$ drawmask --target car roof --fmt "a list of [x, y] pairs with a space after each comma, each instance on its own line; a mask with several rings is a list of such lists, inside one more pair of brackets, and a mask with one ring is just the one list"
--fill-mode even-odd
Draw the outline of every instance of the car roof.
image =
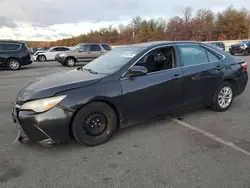
[[25, 44], [25, 42], [16, 41], [12, 40], [0, 40], [0, 43], [12, 43]]
[[99, 44], [104, 45], [110, 45], [107, 43], [80, 43], [76, 45], [101, 45]]
[[54, 46], [50, 48], [56, 48], [61, 47], [68, 48], [70, 47], [64, 46]]
[[[205, 44], [197, 41], [154, 41], [152, 42], [138, 43], [136, 44], [124, 45], [124, 47], [133, 47], [144, 48], [155, 47], [163, 45], [174, 44], [183, 44], [187, 43], [191, 44], [189, 43], [198, 44]], [[121, 47], [123, 47], [122, 45]]]

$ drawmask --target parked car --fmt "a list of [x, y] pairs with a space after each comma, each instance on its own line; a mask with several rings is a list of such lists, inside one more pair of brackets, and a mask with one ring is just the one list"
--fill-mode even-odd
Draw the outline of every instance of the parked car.
[[111, 47], [107, 44], [100, 43], [102, 44], [94, 43], [81, 43], [83, 44], [79, 44], [73, 48], [73, 50], [65, 52], [59, 53], [57, 54], [55, 58], [56, 60], [57, 61], [63, 65], [65, 65], [71, 67], [76, 66], [74, 65], [78, 62], [90, 62], [95, 59], [108, 52], [111, 50]]
[[218, 42], [207, 42], [208, 45], [213, 45], [211, 46], [217, 47], [222, 50], [225, 51], [225, 44], [222, 42], [216, 41]]
[[234, 97], [238, 96], [244, 92], [248, 81], [247, 64], [242, 58], [236, 58], [227, 53], [205, 44], [197, 42], [180, 42], [151, 42], [118, 47], [94, 60], [86, 65], [67, 72], [61, 72], [44, 77], [23, 88], [18, 95], [12, 114], [14, 122], [18, 122], [20, 128], [17, 140], [23, 143], [30, 141], [38, 142], [45, 145], [69, 141], [72, 136], [81, 144], [86, 144], [94, 146], [106, 142], [117, 129], [123, 128], [146, 119], [195, 107], [209, 106], [216, 111], [226, 111], [232, 104]]
[[236, 44], [232, 44], [230, 48], [229, 47], [229, 51], [231, 55], [235, 55], [235, 53], [242, 53], [244, 55], [249, 55], [250, 53], [250, 40], [245, 40], [247, 41], [241, 41]]
[[12, 41], [0, 41], [0, 67], [3, 68], [8, 68], [11, 70], [18, 70], [23, 66], [24, 66], [28, 65], [32, 63], [30, 51], [26, 44], [22, 42]]
[[43, 62], [46, 61], [50, 61], [55, 60], [55, 57], [57, 53], [62, 52], [69, 51], [70, 49], [69, 47], [61, 46], [55, 46], [57, 47], [52, 47], [45, 51], [41, 50], [39, 50], [33, 55], [33, 59], [37, 61]]

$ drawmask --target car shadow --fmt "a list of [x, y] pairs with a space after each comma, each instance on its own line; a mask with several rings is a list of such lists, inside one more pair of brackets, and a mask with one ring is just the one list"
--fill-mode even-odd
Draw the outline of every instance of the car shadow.
[[[139, 133], [143, 130], [149, 130], [153, 127], [167, 126], [170, 121], [171, 123], [171, 119], [174, 118], [181, 120], [185, 120], [185, 116], [197, 113], [198, 110], [201, 114], [212, 111], [213, 110], [209, 107], [204, 107], [202, 108], [196, 108], [185, 110], [181, 112], [175, 113], [172, 114], [167, 116], [167, 115], [149, 119], [140, 123], [134, 124], [126, 128], [117, 130], [117, 132], [113, 135], [111, 139], [105, 143], [95, 147], [99, 148], [99, 149], [104, 147], [104, 145], [107, 145], [107, 147], [112, 147], [112, 143], [110, 146], [108, 143], [116, 142], [117, 140], [126, 138], [132, 133]], [[34, 150], [37, 152], [45, 153], [50, 155], [50, 154], [54, 156], [56, 155], [60, 155], [62, 153], [74, 152], [76, 150], [78, 151], [83, 149], [88, 150], [92, 148], [94, 148], [93, 147], [85, 145], [79, 144], [74, 138], [67, 143], [55, 144], [49, 147], [41, 145], [36, 143], [25, 145], [26, 149], [30, 150]], [[233, 102], [231, 108], [240, 108], [239, 103], [239, 101], [235, 102]], [[171, 127], [167, 127], [170, 129], [171, 131]]]
[[[66, 153], [71, 152], [76, 150], [78, 151], [84, 149], [89, 150], [87, 149], [94, 148], [83, 144], [79, 144], [74, 138], [67, 143], [55, 144], [51, 146], [44, 146], [37, 143], [32, 143], [24, 145], [25, 148], [29, 150], [35, 150], [36, 152], [40, 152], [44, 153], [45, 152], [54, 156], [55, 155], [59, 155], [62, 153]], [[110, 140], [105, 143], [98, 146], [97, 147], [101, 148], [106, 144], [111, 147], [112, 147], [112, 144], [108, 145], [108, 142], [114, 142], [118, 139], [122, 138], [126, 138], [128, 134], [131, 134], [131, 132], [140, 132], [141, 130], [150, 129], [151, 126], [156, 126], [161, 125], [170, 119], [170, 118], [166, 116], [161, 116], [163, 117], [152, 118], [146, 121], [146, 123], [144, 122], [134, 124], [124, 129], [120, 129], [114, 134]]]

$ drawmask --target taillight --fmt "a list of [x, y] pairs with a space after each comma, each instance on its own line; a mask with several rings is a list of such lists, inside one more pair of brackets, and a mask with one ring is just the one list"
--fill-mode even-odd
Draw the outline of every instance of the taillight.
[[30, 50], [25, 50], [25, 52], [30, 53]]
[[241, 67], [246, 70], [247, 68], [247, 62], [245, 60], [245, 62], [241, 64]]

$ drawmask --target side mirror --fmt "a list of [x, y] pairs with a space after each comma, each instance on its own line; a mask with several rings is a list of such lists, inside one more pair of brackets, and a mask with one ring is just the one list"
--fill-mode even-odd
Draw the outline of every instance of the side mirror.
[[146, 68], [142, 66], [133, 66], [129, 71], [130, 78], [131, 77], [142, 76], [147, 74], [148, 71], [147, 68]]
[[83, 49], [79, 48], [81, 49], [78, 49], [78, 52], [83, 52]]

